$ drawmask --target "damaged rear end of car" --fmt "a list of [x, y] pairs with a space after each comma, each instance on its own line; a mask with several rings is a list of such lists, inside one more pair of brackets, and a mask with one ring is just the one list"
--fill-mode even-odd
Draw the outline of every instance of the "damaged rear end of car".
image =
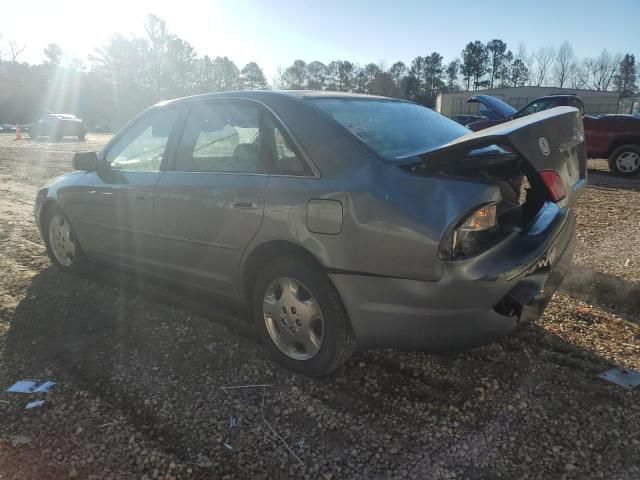
[[581, 114], [578, 110], [568, 107], [560, 107], [465, 136], [438, 149], [421, 155], [422, 165], [415, 170], [428, 174], [452, 175], [490, 180], [499, 186], [503, 200], [483, 205], [453, 223], [444, 236], [439, 249], [439, 257], [447, 262], [450, 269], [465, 275], [474, 270], [483, 276], [477, 280], [487, 282], [515, 282], [509, 292], [496, 303], [492, 310], [499, 314], [524, 319], [539, 316], [569, 270], [575, 242], [575, 219], [570, 209], [587, 186], [586, 152]]
[[[412, 178], [423, 177], [428, 189], [437, 184], [445, 193], [437, 202], [443, 211], [455, 203], [457, 211], [448, 217], [441, 230], [436, 261], [443, 267], [437, 281], [394, 280], [378, 286], [373, 278], [354, 295], [360, 302], [353, 322], [359, 341], [366, 344], [438, 350], [479, 345], [511, 332], [522, 322], [539, 317], [570, 269], [575, 243], [575, 220], [571, 207], [586, 188], [587, 180], [586, 159], [582, 120], [578, 110], [570, 107], [559, 107], [509, 122], [475, 133], [464, 135], [442, 146], [423, 153], [409, 155], [399, 160], [399, 167]], [[390, 329], [389, 314], [395, 318]]]

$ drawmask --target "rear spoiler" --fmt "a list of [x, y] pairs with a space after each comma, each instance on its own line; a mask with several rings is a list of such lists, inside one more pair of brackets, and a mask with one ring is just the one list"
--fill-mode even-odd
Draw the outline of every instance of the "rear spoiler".
[[[434, 150], [417, 155], [422, 161], [429, 172], [443, 172], [514, 161], [516, 156], [527, 162], [538, 172], [555, 171], [561, 178], [567, 192], [567, 199], [560, 206], [572, 205], [586, 185], [586, 152], [581, 114], [578, 109], [571, 107], [557, 107], [520, 118], [483, 130], [463, 136]], [[506, 147], [513, 155], [484, 155], [480, 152], [472, 153], [477, 150], [495, 145]]]

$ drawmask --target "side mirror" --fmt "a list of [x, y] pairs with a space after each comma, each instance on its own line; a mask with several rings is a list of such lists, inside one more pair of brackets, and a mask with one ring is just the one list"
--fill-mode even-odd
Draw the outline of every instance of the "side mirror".
[[72, 161], [73, 168], [76, 170], [87, 171], [96, 171], [98, 168], [98, 163], [99, 163], [97, 155], [95, 152], [80, 152], [74, 154]]

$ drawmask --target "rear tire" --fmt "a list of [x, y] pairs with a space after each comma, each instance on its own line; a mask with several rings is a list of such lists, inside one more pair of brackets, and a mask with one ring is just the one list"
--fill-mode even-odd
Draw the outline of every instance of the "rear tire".
[[54, 206], [49, 208], [45, 216], [42, 226], [43, 237], [46, 245], [46, 251], [53, 264], [62, 270], [68, 273], [83, 273], [87, 271], [88, 267], [88, 262], [86, 257], [72, 227], [67, 218], [59, 207]]
[[[253, 314], [261, 339], [274, 359], [283, 366], [306, 375], [315, 377], [327, 374], [343, 365], [350, 357], [354, 350], [354, 340], [347, 314], [336, 290], [326, 274], [318, 267], [302, 260], [282, 257], [273, 260], [262, 269], [255, 282], [252, 297]], [[281, 285], [290, 285], [291, 289], [286, 289]]]
[[640, 145], [628, 144], [616, 148], [609, 157], [609, 168], [615, 175], [623, 177], [632, 177], [638, 175], [640, 172]]

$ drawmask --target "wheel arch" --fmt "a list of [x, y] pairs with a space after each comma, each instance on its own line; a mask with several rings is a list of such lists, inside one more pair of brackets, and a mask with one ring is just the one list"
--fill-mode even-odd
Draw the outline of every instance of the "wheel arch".
[[53, 209], [57, 208], [62, 211], [62, 209], [58, 203], [58, 202], [51, 198], [47, 198], [44, 202], [40, 209], [38, 220], [39, 226], [43, 236], [46, 232], [46, 227], [45, 222], [48, 216]]
[[325, 270], [325, 266], [320, 262], [318, 258], [302, 246], [287, 240], [269, 240], [255, 247], [248, 255], [241, 268], [240, 285], [242, 298], [250, 299], [252, 292], [254, 281], [259, 271], [270, 261], [278, 257], [286, 256], [301, 259]]
[[611, 156], [617, 148], [627, 145], [632, 145], [636, 147], [636, 148], [640, 148], [640, 136], [626, 136], [617, 139], [610, 144], [607, 154], [607, 158]]

